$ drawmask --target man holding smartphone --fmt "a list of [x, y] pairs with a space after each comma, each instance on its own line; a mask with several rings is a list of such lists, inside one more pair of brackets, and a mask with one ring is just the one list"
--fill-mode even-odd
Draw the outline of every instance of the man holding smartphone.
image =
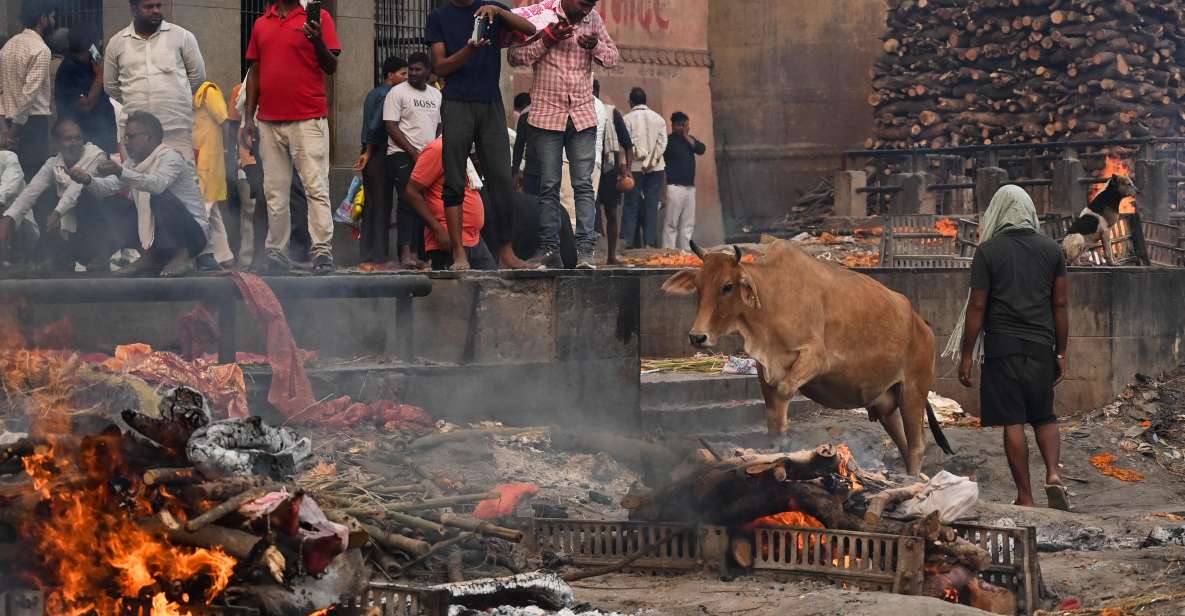
[[240, 141], [249, 145], [254, 142], [257, 117], [269, 225], [266, 243], [266, 256], [258, 268], [265, 272], [285, 272], [291, 268], [287, 253], [291, 226], [289, 198], [294, 166], [305, 188], [308, 200], [308, 218], [314, 274], [332, 273], [334, 266], [331, 243], [333, 232], [332, 209], [329, 196], [329, 157], [328, 102], [323, 76], [335, 73], [341, 48], [334, 21], [317, 0], [309, 1], [307, 12], [297, 0], [277, 0], [254, 25], [246, 56], [253, 63], [247, 79], [245, 108], [240, 133]]
[[[446, 79], [441, 110], [443, 128], [443, 164], [445, 177], [443, 199], [450, 242], [444, 249], [451, 250], [453, 256], [452, 271], [469, 270], [469, 263], [462, 237], [462, 210], [467, 182], [467, 160], [474, 146], [486, 172], [485, 180], [492, 199], [490, 206], [492, 235], [498, 245], [492, 247], [503, 268], [523, 269], [530, 266], [517, 257], [513, 250], [513, 183], [511, 175], [510, 145], [500, 87], [501, 59], [499, 48], [507, 43], [512, 32], [528, 37], [535, 35], [535, 27], [527, 20], [514, 14], [500, 3], [489, 0], [447, 0], [428, 17], [425, 40], [432, 48], [434, 72]], [[486, 38], [473, 38], [478, 17], [487, 22]]]

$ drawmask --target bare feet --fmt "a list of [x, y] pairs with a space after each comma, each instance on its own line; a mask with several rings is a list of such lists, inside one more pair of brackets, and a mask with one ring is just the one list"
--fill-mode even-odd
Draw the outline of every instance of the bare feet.
[[500, 265], [503, 269], [520, 270], [531, 270], [538, 269], [539, 266], [531, 264], [521, 259], [515, 254], [511, 245], [507, 243], [500, 252], [499, 257]]
[[160, 277], [176, 277], [185, 273], [190, 266], [191, 260], [187, 252], [183, 250], [179, 250], [172, 256], [162, 269], [160, 273]]
[[429, 269], [429, 265], [414, 258], [402, 259], [398, 264], [398, 269], [410, 271], [424, 271]]
[[449, 267], [449, 271], [457, 272], [470, 271], [470, 265], [467, 259], [461, 259], [459, 260], [454, 260], [453, 264]]
[[147, 252], [131, 263], [117, 270], [115, 276], [128, 276], [126, 277], [159, 273], [161, 265], [152, 252]]

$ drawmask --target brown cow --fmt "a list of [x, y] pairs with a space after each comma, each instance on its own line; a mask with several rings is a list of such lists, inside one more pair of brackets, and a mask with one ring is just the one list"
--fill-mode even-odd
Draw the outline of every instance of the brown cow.
[[788, 403], [799, 392], [828, 409], [868, 408], [870, 419], [880, 421], [900, 451], [909, 475], [919, 475], [925, 448], [923, 413], [927, 413], [936, 443], [948, 454], [951, 450], [926, 398], [935, 378], [935, 339], [929, 327], [913, 310], [909, 300], [865, 275], [811, 257], [789, 241], [778, 241], [755, 263], [741, 263], [741, 250], [707, 253], [693, 244], [693, 250], [705, 261], [702, 269], [685, 269], [664, 282], [663, 291], [675, 294], [699, 294], [697, 319], [688, 333], [693, 346], [711, 347], [719, 337], [736, 332], [743, 336], [745, 352], [758, 361], [769, 435], [783, 437], [788, 429]]

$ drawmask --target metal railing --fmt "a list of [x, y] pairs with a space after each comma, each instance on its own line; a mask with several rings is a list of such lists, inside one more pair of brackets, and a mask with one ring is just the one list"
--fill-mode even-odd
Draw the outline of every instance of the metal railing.
[[428, 48], [423, 41], [427, 18], [439, 3], [438, 0], [375, 0], [374, 72], [376, 85], [382, 79], [381, 66], [387, 57], [396, 56], [406, 59], [411, 54], [417, 52], [427, 52]]

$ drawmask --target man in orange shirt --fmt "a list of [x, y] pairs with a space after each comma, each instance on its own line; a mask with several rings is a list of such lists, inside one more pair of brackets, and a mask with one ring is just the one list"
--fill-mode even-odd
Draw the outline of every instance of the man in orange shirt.
[[[443, 196], [444, 181], [443, 140], [438, 137], [421, 151], [403, 196], [425, 222], [425, 248], [434, 270], [447, 270], [452, 264], [451, 242], [448, 233]], [[466, 186], [462, 208], [462, 239], [470, 267], [477, 270], [498, 270], [498, 265], [481, 237], [485, 219], [485, 209], [481, 196], [473, 187], [473, 179], [476, 174], [471, 164], [469, 170], [470, 179]]]

